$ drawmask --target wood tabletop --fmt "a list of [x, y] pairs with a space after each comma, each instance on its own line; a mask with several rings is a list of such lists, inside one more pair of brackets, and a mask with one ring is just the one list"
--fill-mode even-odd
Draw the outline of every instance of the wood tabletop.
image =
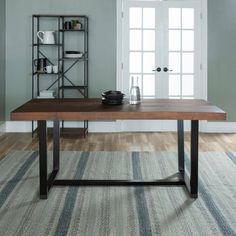
[[101, 103], [101, 99], [33, 99], [11, 112], [11, 120], [124, 120], [130, 119], [135, 120], [140, 120], [144, 119], [151, 120], [157, 119], [164, 120], [226, 120], [226, 113], [222, 110], [206, 101], [202, 100], [193, 100], [185, 99], [181, 100], [173, 99], [149, 99], [143, 100], [141, 104], [137, 105], [130, 105], [126, 100], [123, 105], [104, 105]]

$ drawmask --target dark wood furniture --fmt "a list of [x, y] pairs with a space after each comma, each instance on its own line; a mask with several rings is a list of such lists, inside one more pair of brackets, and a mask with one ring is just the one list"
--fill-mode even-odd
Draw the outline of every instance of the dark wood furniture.
[[[198, 194], [198, 148], [199, 120], [226, 120], [226, 114], [223, 110], [203, 100], [180, 100], [162, 99], [144, 100], [140, 105], [129, 105], [127, 101], [123, 105], [117, 106], [107, 106], [102, 104], [100, 99], [41, 99], [39, 100], [32, 100], [21, 106], [11, 113], [11, 120], [34, 120], [38, 121], [39, 133], [40, 189], [40, 198], [45, 200], [48, 196], [48, 192], [53, 185], [60, 186], [98, 185], [105, 186], [129, 186], [152, 185], [160, 186], [167, 185], [182, 185], [186, 186], [192, 198], [197, 198]], [[129, 119], [134, 120], [177, 120], [178, 128], [178, 162], [179, 180], [173, 180], [165, 179], [159, 180], [57, 180], [56, 176], [59, 170], [60, 138], [60, 120], [127, 120]], [[191, 160], [190, 177], [187, 176], [185, 171], [184, 148], [184, 120], [191, 120]], [[53, 142], [54, 146], [53, 153], [53, 170], [48, 178], [47, 169], [47, 127], [46, 123], [49, 119], [54, 121], [53, 134]]]

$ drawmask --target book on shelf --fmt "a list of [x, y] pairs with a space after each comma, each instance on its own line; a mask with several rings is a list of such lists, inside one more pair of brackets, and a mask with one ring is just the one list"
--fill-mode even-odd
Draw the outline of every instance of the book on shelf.
[[55, 95], [56, 95], [54, 90], [42, 90], [41, 92], [40, 90], [39, 96], [36, 97], [40, 99], [44, 98], [45, 100], [45, 98], [48, 99], [52, 98], [52, 99], [56, 97]]

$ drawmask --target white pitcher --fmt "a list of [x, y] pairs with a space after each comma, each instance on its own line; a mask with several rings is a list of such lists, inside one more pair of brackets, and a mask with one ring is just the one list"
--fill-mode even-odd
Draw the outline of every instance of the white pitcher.
[[36, 33], [38, 34], [37, 35], [40, 40], [42, 44], [55, 44], [55, 31], [40, 31]]

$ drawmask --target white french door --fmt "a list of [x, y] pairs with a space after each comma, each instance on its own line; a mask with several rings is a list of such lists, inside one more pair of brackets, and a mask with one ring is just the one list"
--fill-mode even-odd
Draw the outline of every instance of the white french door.
[[[123, 70], [122, 89], [125, 94], [129, 94], [131, 77], [135, 77], [139, 78], [139, 84], [141, 89], [142, 97], [148, 99], [159, 98], [184, 99], [203, 98], [201, 75], [201, 39], [200, 18], [201, 12], [200, 2], [196, 0], [194, 1], [179, 0], [173, 1], [129, 1], [125, 0], [123, 5], [124, 9], [123, 26]], [[127, 122], [124, 123], [124, 129], [129, 129], [132, 124], [131, 130], [138, 130], [150, 126], [150, 122]], [[170, 122], [156, 122], [152, 121], [152, 126], [154, 125], [157, 130], [165, 130], [165, 127], [170, 127]]]

